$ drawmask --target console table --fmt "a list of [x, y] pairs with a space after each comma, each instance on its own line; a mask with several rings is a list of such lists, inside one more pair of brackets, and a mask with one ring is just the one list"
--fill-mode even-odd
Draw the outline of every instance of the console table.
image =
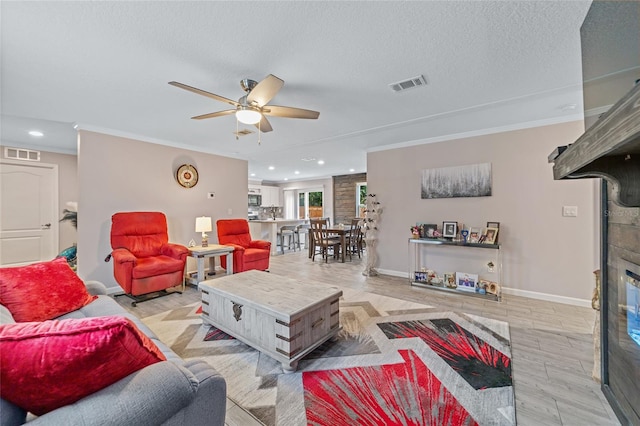
[[234, 250], [233, 246], [228, 246], [215, 244], [211, 244], [206, 247], [199, 246], [189, 247], [189, 256], [195, 258], [197, 263], [197, 269], [196, 276], [192, 278], [192, 274], [188, 272], [185, 275], [185, 283], [196, 286], [200, 282], [205, 280], [204, 265], [204, 260], [209, 258], [209, 271], [215, 271], [215, 257], [224, 255], [228, 255], [226, 259], [226, 274], [229, 275], [233, 274], [233, 258], [232, 254]]
[[[426, 288], [453, 293], [479, 297], [500, 301], [502, 296], [499, 289], [496, 294], [488, 293], [484, 294], [459, 290], [435, 284], [415, 280], [415, 272], [424, 267], [434, 270], [433, 265], [427, 265], [427, 254], [423, 254], [429, 247], [438, 250], [437, 254], [450, 269], [445, 272], [467, 272], [477, 274], [480, 279], [487, 279], [493, 282], [497, 282], [500, 288], [502, 284], [502, 270], [500, 244], [468, 243], [439, 239], [419, 238], [421, 239], [409, 239], [409, 278], [411, 285]], [[487, 260], [491, 261], [494, 265], [492, 272], [488, 271]], [[445, 248], [449, 248], [448, 252]]]

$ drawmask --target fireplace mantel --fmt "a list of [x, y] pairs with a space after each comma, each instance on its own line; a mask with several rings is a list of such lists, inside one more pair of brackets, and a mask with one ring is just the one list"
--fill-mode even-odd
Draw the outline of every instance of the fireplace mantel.
[[624, 207], [640, 207], [640, 83], [636, 83], [632, 89], [613, 106], [577, 140], [554, 158], [550, 157], [550, 161], [554, 162], [553, 171], [555, 180], [577, 178], [590, 178], [599, 177], [604, 178], [611, 184], [614, 201]]

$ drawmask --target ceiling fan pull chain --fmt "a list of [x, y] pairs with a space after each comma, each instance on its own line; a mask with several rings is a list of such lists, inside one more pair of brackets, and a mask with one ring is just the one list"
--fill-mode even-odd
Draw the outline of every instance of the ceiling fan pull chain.
[[239, 121], [236, 117], [236, 140], [239, 140]]
[[258, 139], [258, 144], [261, 145], [261, 122], [262, 121], [258, 122], [258, 128], [259, 132]]

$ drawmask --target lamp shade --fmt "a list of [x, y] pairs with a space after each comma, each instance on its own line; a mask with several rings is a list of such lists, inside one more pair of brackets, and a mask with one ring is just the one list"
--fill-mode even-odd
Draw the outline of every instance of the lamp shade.
[[236, 116], [237, 120], [245, 124], [256, 124], [261, 120], [262, 116], [260, 112], [250, 109], [246, 109], [240, 106], [236, 112]]
[[195, 231], [204, 233], [212, 230], [212, 222], [211, 217], [206, 217], [202, 216], [204, 217], [196, 217]]

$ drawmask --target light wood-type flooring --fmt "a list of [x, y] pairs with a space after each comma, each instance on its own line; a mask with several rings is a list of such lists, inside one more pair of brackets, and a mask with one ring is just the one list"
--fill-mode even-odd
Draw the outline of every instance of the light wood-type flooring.
[[[332, 259], [326, 265], [317, 255], [315, 263], [311, 261], [304, 250], [273, 256], [270, 261], [270, 272], [275, 275], [281, 275], [302, 280], [312, 280], [347, 287], [434, 306], [438, 309], [464, 312], [509, 322], [512, 342], [513, 374], [515, 388], [517, 421], [519, 426], [534, 425], [605, 426], [619, 423], [596, 382], [591, 377], [593, 362], [592, 330], [596, 312], [591, 309], [520, 297], [504, 295], [502, 301], [498, 302], [463, 295], [452, 294], [410, 286], [407, 279], [388, 276], [366, 277], [362, 275], [364, 261], [356, 258], [343, 264]], [[141, 318], [201, 300], [198, 291], [191, 286], [183, 294], [173, 295], [142, 303], [133, 309], [127, 296], [115, 298], [119, 303]], [[226, 425], [250, 426], [260, 424], [228, 399]], [[224, 272], [218, 272], [219, 278]]]

